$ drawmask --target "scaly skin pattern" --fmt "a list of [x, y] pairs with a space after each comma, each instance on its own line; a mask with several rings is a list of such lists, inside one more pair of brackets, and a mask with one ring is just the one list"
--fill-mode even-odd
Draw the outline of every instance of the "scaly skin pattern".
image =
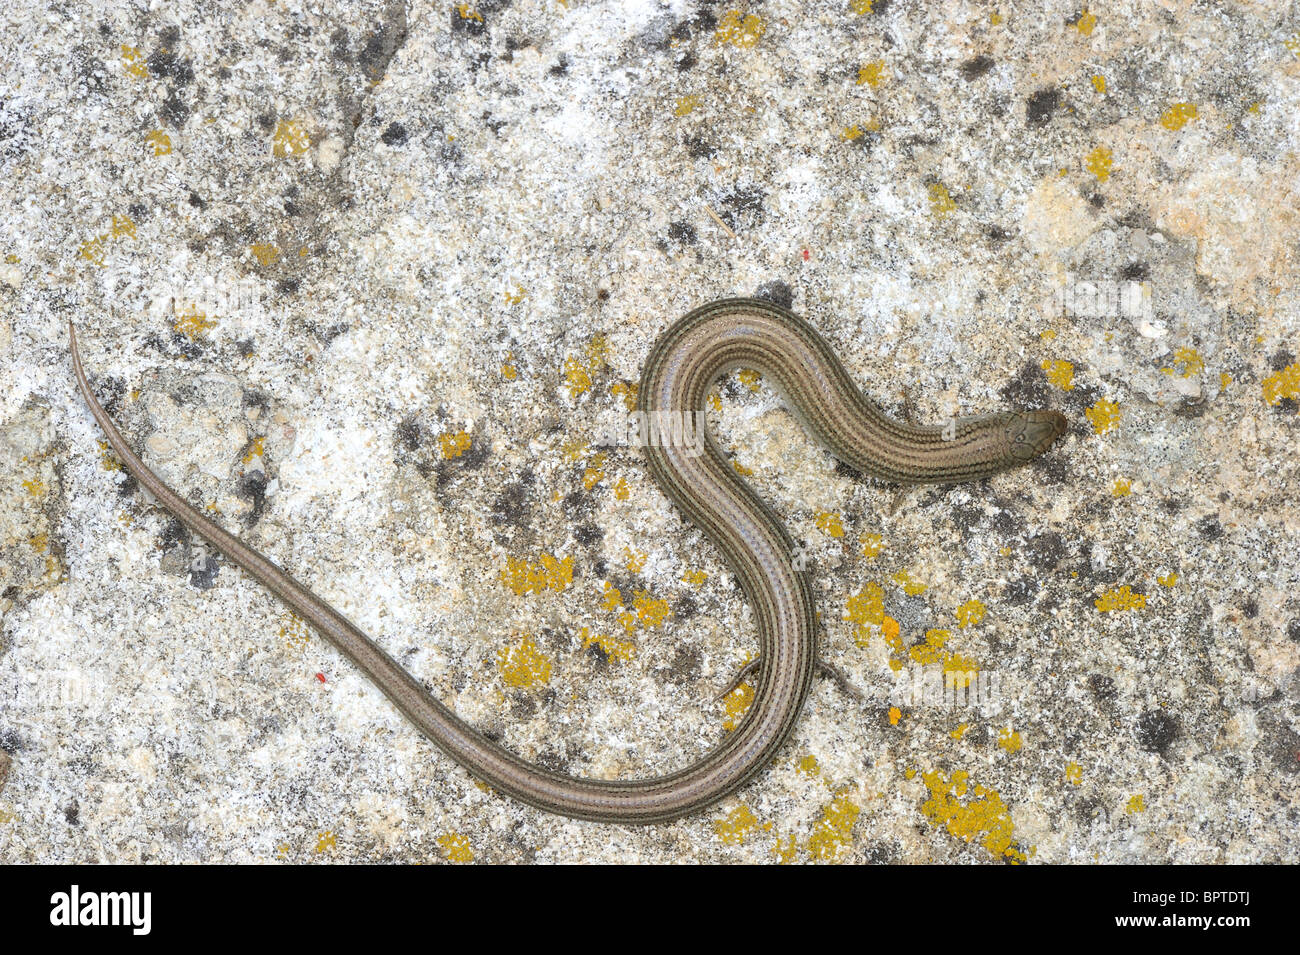
[[[540, 809], [580, 819], [626, 824], [660, 823], [699, 811], [743, 786], [760, 773], [791, 734], [810, 689], [817, 662], [816, 611], [806, 573], [795, 570], [794, 544], [780, 521], [729, 466], [705, 427], [702, 443], [673, 428], [647, 429], [646, 453], [650, 470], [664, 492], [720, 549], [753, 606], [761, 655], [754, 700], [742, 723], [703, 759], [671, 774], [646, 779], [610, 780], [574, 778], [530, 763], [485, 737], [428, 693], [405, 669], [341, 614], [282, 569], [201, 514], [164, 483], [136, 455], [92, 393], [69, 325], [73, 369], [83, 398], [123, 465], [166, 511], [273, 592], [360, 668], [426, 737], [475, 776], [501, 792]], [[781, 307], [758, 300], [730, 298], [691, 311], [661, 334], [646, 363], [638, 394], [639, 409], [648, 422], [684, 415], [703, 422], [708, 391], [721, 374], [738, 367], [755, 368], [782, 392], [809, 429], [831, 453], [871, 478], [906, 484], [942, 483], [979, 479], [1022, 464], [1042, 454], [1066, 429], [1065, 417], [1054, 411], [1005, 412], [959, 419], [945, 426], [915, 426], [892, 419], [859, 391], [829, 347], [810, 325]]]

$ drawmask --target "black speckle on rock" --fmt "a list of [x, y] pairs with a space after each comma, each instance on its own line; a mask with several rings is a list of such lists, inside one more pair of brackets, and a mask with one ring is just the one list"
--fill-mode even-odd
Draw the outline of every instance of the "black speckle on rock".
[[407, 451], [416, 451], [422, 444], [421, 430], [415, 415], [410, 415], [397, 425], [395, 435], [401, 447]]
[[754, 297], [774, 304], [787, 310], [792, 310], [793, 304], [793, 290], [789, 284], [779, 279], [763, 283], [755, 290]]
[[1270, 357], [1270, 367], [1272, 371], [1279, 372], [1296, 362], [1295, 355], [1286, 348], [1282, 347]]
[[594, 641], [587, 646], [586, 651], [599, 665], [607, 664], [609, 657], [607, 652], [598, 642]]
[[584, 523], [574, 528], [574, 537], [578, 544], [588, 548], [597, 546], [604, 537], [604, 531], [598, 526], [592, 523]]
[[409, 137], [408, 132], [405, 126], [398, 122], [392, 122], [386, 128], [380, 136], [381, 141], [386, 145], [393, 146], [398, 146], [405, 145]]
[[1149, 266], [1145, 263], [1140, 261], [1136, 261], [1127, 264], [1121, 271], [1121, 276], [1124, 280], [1131, 281], [1144, 281], [1148, 279], [1150, 274]]
[[748, 189], [736, 187], [721, 196], [718, 200], [724, 211], [721, 216], [730, 228], [735, 228], [738, 217], [748, 216], [757, 222], [763, 218], [765, 193], [757, 187]]
[[717, 152], [716, 147], [706, 141], [701, 136], [696, 135], [686, 137], [684, 144], [690, 157], [694, 159], [703, 159], [712, 158]]
[[188, 195], [188, 203], [189, 205], [202, 211], [206, 210], [208, 203], [198, 195], [195, 191], [191, 190]]
[[694, 244], [697, 239], [697, 232], [693, 225], [684, 221], [678, 221], [670, 224], [668, 231], [669, 238], [682, 245]]
[[1136, 732], [1139, 745], [1145, 751], [1158, 753], [1163, 756], [1179, 734], [1179, 727], [1176, 719], [1163, 710], [1156, 709], [1145, 712], [1138, 718]]
[[239, 480], [236, 490], [238, 496], [251, 502], [252, 509], [245, 522], [248, 527], [256, 524], [263, 514], [266, 506], [266, 493], [268, 482], [265, 474], [259, 469], [247, 473]]
[[1116, 697], [1117, 691], [1113, 678], [1100, 674], [1091, 674], [1088, 678], [1089, 687], [1092, 693], [1100, 700], [1110, 700]]
[[270, 132], [275, 124], [275, 114], [272, 112], [266, 112], [257, 116], [256, 121], [261, 129], [265, 132]]
[[1041, 408], [1048, 403], [1048, 388], [1046, 378], [1040, 365], [1032, 360], [1028, 360], [1021, 367], [1014, 378], [999, 390], [1000, 396], [1015, 407], [1021, 409]]
[[68, 825], [73, 826], [79, 826], [81, 823], [79, 816], [79, 805], [75, 800], [64, 808], [64, 817]]
[[1300, 643], [1300, 617], [1290, 621], [1287, 630], [1288, 638], [1293, 642]]
[[980, 54], [961, 64], [960, 71], [965, 81], [970, 82], [986, 74], [995, 62], [992, 58], [984, 54]]
[[1258, 601], [1253, 597], [1248, 597], [1244, 602], [1242, 606], [1243, 613], [1247, 619], [1254, 619], [1258, 617], [1259, 611]]
[[610, 297], [610, 293], [608, 289], [601, 288], [597, 291], [596, 296], [597, 300], [603, 302], [607, 301]]
[[330, 46], [333, 57], [342, 62], [351, 62], [351, 55], [349, 37], [347, 30], [340, 26], [330, 35]]
[[570, 62], [566, 55], [561, 54], [555, 63], [549, 68], [548, 73], [553, 76], [565, 76], [568, 72]]
[[689, 71], [696, 65], [698, 61], [693, 51], [688, 51], [676, 64], [676, 70], [683, 72]]
[[165, 122], [175, 128], [182, 128], [190, 116], [190, 109], [181, 99], [178, 93], [174, 90], [169, 92], [161, 107], [160, 114]]
[[291, 295], [297, 293], [300, 287], [300, 279], [292, 277], [278, 281], [276, 285], [276, 292], [282, 295]]
[[1009, 582], [1003, 590], [1003, 599], [1008, 605], [1019, 606], [1032, 602], [1037, 595], [1040, 588], [1038, 581], [1033, 576], [1025, 576]]
[[991, 240], [997, 242], [1001, 242], [1005, 241], [1011, 237], [1011, 232], [1001, 226], [995, 225], [988, 225], [984, 231], [986, 236]]
[[1031, 125], [1043, 125], [1049, 122], [1060, 101], [1060, 90], [1051, 86], [1037, 91], [1028, 98], [1026, 108], [1026, 114], [1027, 122]]
[[1214, 540], [1223, 536], [1223, 530], [1217, 515], [1210, 514], [1197, 521], [1195, 526], [1198, 534], [1203, 540]]
[[451, 28], [453, 33], [474, 37], [480, 36], [486, 32], [487, 26], [482, 14], [466, 5], [454, 6], [450, 12]]
[[189, 570], [190, 584], [200, 590], [208, 590], [212, 588], [218, 575], [220, 564], [216, 554], [204, 550], [192, 552]]
[[492, 503], [492, 519], [494, 523], [512, 525], [520, 528], [527, 526], [529, 509], [527, 488], [521, 483], [513, 483], [506, 486]]

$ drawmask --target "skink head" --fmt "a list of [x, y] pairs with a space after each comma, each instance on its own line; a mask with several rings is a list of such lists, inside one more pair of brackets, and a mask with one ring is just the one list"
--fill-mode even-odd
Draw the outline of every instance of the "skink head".
[[1064, 415], [1054, 410], [1010, 412], [1006, 415], [1006, 436], [1009, 456], [1017, 462], [1027, 462], [1045, 453], [1055, 440], [1068, 430], [1068, 422]]

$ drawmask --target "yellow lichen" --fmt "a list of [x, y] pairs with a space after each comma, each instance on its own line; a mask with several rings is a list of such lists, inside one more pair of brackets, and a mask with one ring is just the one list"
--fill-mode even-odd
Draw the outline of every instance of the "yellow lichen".
[[739, 48], [751, 48], [757, 44], [765, 32], [766, 22], [756, 14], [741, 15], [740, 11], [734, 9], [727, 12], [722, 18], [715, 33], [715, 43], [732, 45]]
[[883, 77], [884, 65], [883, 60], [878, 60], [860, 67], [856, 83], [858, 85], [866, 84], [874, 88], [880, 85]]
[[697, 588], [703, 585], [706, 580], [708, 575], [703, 571], [695, 569], [687, 569], [683, 575], [682, 580]]
[[1176, 585], [1179, 574], [1172, 572], [1164, 576], [1158, 576], [1157, 581], [1160, 585], [1170, 589]]
[[870, 559], [874, 559], [881, 553], [884, 548], [884, 539], [882, 535], [874, 533], [869, 533], [862, 536], [863, 546], [863, 552], [864, 556]]
[[551, 664], [549, 659], [539, 651], [531, 636], [526, 635], [517, 646], [500, 648], [497, 655], [497, 666], [503, 681], [508, 685], [519, 688], [523, 688], [550, 683]]
[[760, 825], [759, 821], [747, 805], [742, 804], [724, 817], [713, 821], [712, 826], [715, 834], [722, 843], [736, 845], [743, 844], [748, 836]]
[[1144, 794], [1139, 793], [1131, 796], [1126, 805], [1126, 812], [1130, 814], [1144, 812], [1146, 809]]
[[584, 650], [594, 645], [599, 647], [604, 653], [608, 659], [617, 662], [628, 662], [636, 656], [636, 646], [632, 642], [610, 637], [604, 634], [592, 634], [588, 628], [584, 626], [579, 633]]
[[928, 193], [930, 205], [930, 213], [937, 218], [943, 218], [956, 210], [956, 203], [952, 198], [946, 185], [940, 182], [934, 182], [928, 188]]
[[1267, 404], [1276, 405], [1286, 398], [1293, 399], [1300, 399], [1300, 362], [1296, 362], [1277, 372], [1264, 378], [1262, 384], [1262, 394]]
[[1197, 106], [1192, 103], [1176, 103], [1169, 107], [1161, 116], [1159, 121], [1161, 125], [1172, 131], [1180, 129], [1189, 121], [1197, 117], [1198, 113]]
[[442, 851], [444, 858], [453, 863], [464, 863], [473, 861], [474, 855], [468, 837], [462, 834], [454, 832], [449, 832], [437, 838], [436, 842]]
[[1098, 180], [1103, 182], [1108, 180], [1111, 172], [1113, 157], [1111, 150], [1103, 146], [1099, 146], [1088, 155], [1085, 166]]
[[1119, 588], [1108, 591], [1095, 600], [1095, 605], [1099, 612], [1117, 612], [1143, 608], [1148, 598], [1144, 595], [1132, 593], [1128, 584]]
[[172, 144], [169, 136], [163, 130], [159, 129], [150, 132], [146, 137], [146, 142], [153, 146], [153, 155], [156, 157], [168, 154], [172, 152]]
[[438, 440], [440, 453], [444, 459], [458, 458], [471, 447], [472, 440], [468, 432], [461, 431], [453, 433], [445, 433], [440, 435]]
[[304, 154], [310, 148], [310, 138], [299, 122], [292, 120], [281, 120], [277, 124], [273, 134], [273, 146], [272, 153], [275, 158], [284, 158]]
[[752, 704], [755, 693], [754, 688], [747, 682], [741, 684], [724, 697], [723, 702], [725, 717], [723, 725], [727, 731], [734, 731], [740, 724], [745, 714]]
[[1005, 727], [1000, 732], [998, 741], [998, 745], [1006, 751], [1010, 753], [1014, 753], [1020, 750], [1023, 745], [1022, 737], [1019, 731], [1015, 731], [1010, 727]]
[[1097, 20], [1096, 16], [1085, 9], [1072, 25], [1082, 36], [1089, 36], [1095, 27]]
[[956, 613], [959, 628], [963, 628], [980, 623], [986, 615], [987, 607], [977, 599], [972, 599], [957, 608]]
[[558, 592], [566, 590], [572, 583], [573, 557], [566, 557], [561, 560], [549, 554], [542, 554], [535, 563], [523, 558], [507, 557], [506, 567], [500, 572], [501, 583], [517, 595], [540, 593], [548, 589]]
[[815, 523], [819, 530], [831, 537], [836, 538], [842, 538], [845, 534], [841, 519], [838, 515], [828, 512], [819, 512], [815, 518]]
[[849, 798], [845, 792], [840, 792], [823, 810], [822, 817], [815, 825], [807, 846], [810, 856], [815, 859], [829, 861], [838, 858], [851, 843], [853, 827], [861, 811], [859, 806]]
[[1099, 94], [1105, 94], [1107, 89], [1107, 84], [1104, 75], [1096, 74], [1091, 77], [1091, 81], [1094, 88]]
[[1082, 778], [1082, 766], [1073, 760], [1067, 763], [1065, 771], [1065, 777], [1068, 782], [1076, 786], [1081, 784]]
[[901, 570], [893, 575], [892, 579], [898, 586], [902, 587], [906, 594], [910, 596], [916, 596], [922, 593], [927, 589], [927, 585], [912, 575], [911, 571]]
[[1175, 351], [1174, 364], [1180, 366], [1178, 370], [1182, 378], [1188, 378], [1199, 373], [1204, 370], [1204, 359], [1196, 349], [1184, 347], [1180, 347]]
[[1130, 479], [1120, 478], [1114, 482], [1111, 492], [1113, 497], [1118, 498], [1124, 497], [1131, 494], [1132, 487]]
[[673, 108], [673, 114], [679, 117], [686, 116], [700, 106], [702, 102], [701, 96], [695, 95], [689, 95], [677, 99]]
[[1072, 362], [1064, 360], [1043, 360], [1041, 366], [1046, 373], [1048, 381], [1065, 391], [1073, 390], [1074, 386], [1073, 379], [1074, 367]]
[[1105, 434], [1117, 426], [1121, 417], [1121, 410], [1118, 404], [1108, 399], [1099, 399], [1094, 405], [1085, 410], [1085, 415], [1092, 424], [1096, 434], [1101, 435]]
[[980, 785], [970, 787], [968, 771], [956, 770], [947, 778], [938, 770], [920, 774], [931, 796], [921, 807], [922, 814], [933, 824], [945, 828], [950, 834], [970, 842], [976, 840], [997, 859], [1006, 859], [1014, 863], [1026, 861], [1027, 856], [1015, 843], [1013, 825], [1009, 811], [998, 792]]

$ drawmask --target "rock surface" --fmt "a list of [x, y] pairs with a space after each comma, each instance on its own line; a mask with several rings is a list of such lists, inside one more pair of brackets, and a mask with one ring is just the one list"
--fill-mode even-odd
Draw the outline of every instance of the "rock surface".
[[[0, 751], [12, 764], [0, 795], [0, 862], [478, 861], [1299, 862], [1300, 400], [1300, 28], [1286, 4], [1041, 5], [679, 2], [275, 3], [6, 7], [0, 123]], [[1072, 434], [1035, 466], [972, 485], [895, 493], [860, 479], [815, 447], [762, 380], [742, 372], [720, 382], [714, 425], [742, 471], [808, 548], [826, 630], [823, 651], [865, 698], [819, 680], [793, 737], [768, 773], [710, 811], [670, 825], [631, 830], [550, 817], [488, 791], [428, 743], [341, 657], [261, 589], [148, 502], [105, 447], [70, 377], [66, 325], [73, 318], [97, 393], [152, 468], [194, 502], [333, 602], [463, 716], [530, 760], [579, 775], [661, 775], [705, 754], [742, 718], [749, 690], [712, 702], [755, 648], [751, 612], [715, 549], [671, 509], [633, 449], [594, 447], [601, 425], [627, 407], [653, 338], [685, 310], [723, 296], [758, 294], [789, 305], [819, 328], [869, 394], [897, 412], [906, 388], [921, 419], [1019, 406], [1063, 409]], [[983, 705], [935, 698], [945, 672], [973, 681]]]

